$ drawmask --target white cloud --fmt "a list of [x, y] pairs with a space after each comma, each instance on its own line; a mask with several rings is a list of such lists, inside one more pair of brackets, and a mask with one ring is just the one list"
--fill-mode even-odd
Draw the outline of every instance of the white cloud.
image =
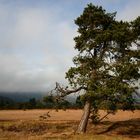
[[[0, 47], [1, 52], [0, 55], [0, 67], [3, 67], [0, 70], [0, 90], [3, 91], [47, 91], [47, 89], [51, 89], [56, 81], [64, 83], [67, 82], [64, 80], [65, 76], [65, 72], [72, 63], [72, 59], [74, 52], [73, 47], [74, 45], [73, 38], [75, 34], [75, 28], [71, 27], [69, 22], [64, 20], [58, 20], [57, 17], [59, 15], [54, 15], [49, 11], [45, 9], [35, 8], [20, 8], [14, 9], [8, 6], [1, 5], [0, 7], [3, 7], [3, 14], [0, 15], [1, 19], [3, 19], [3, 23], [0, 22], [0, 30], [3, 30], [4, 35], [0, 34], [1, 37], [0, 42], [1, 42]], [[10, 14], [12, 21], [8, 21], [9, 15]]]
[[133, 20], [139, 16], [140, 16], [140, 1], [138, 0], [131, 0], [127, 1], [126, 5], [119, 11], [117, 15], [117, 19], [122, 20], [128, 21], [132, 21]]
[[[47, 89], [51, 89], [56, 81], [61, 82], [65, 85], [65, 73], [72, 64], [73, 66], [72, 59], [75, 54], [73, 37], [77, 36], [73, 21], [68, 18], [64, 18], [67, 14], [68, 13], [61, 13], [66, 11], [66, 7], [63, 9], [58, 6], [46, 7], [48, 6], [29, 6], [28, 4], [15, 6], [11, 4], [2, 4], [0, 1], [0, 78], [0, 90], [7, 91], [47, 91]], [[132, 19], [140, 13], [139, 8], [140, 2], [135, 0], [133, 1], [129, 1], [126, 5], [118, 14], [119, 15], [118, 19], [124, 19], [128, 20]], [[62, 19], [61, 14], [64, 14]], [[71, 13], [67, 15], [71, 16]]]
[[34, 42], [40, 41], [40, 40], [43, 35], [44, 31], [46, 31], [47, 24], [46, 20], [47, 21], [46, 17], [44, 17], [42, 11], [37, 9], [32, 8], [30, 9], [24, 9], [20, 10], [18, 14], [17, 15], [17, 20], [16, 22], [14, 31], [15, 39], [16, 40], [12, 41], [17, 43], [16, 45], [18, 46], [23, 43], [23, 44], [27, 43], [29, 45], [26, 47], [30, 47], [29, 44], [33, 45], [31, 44]]
[[0, 68], [1, 66], [0, 73], [0, 90], [3, 91], [46, 91], [54, 86], [53, 84], [55, 84], [55, 80], [63, 79], [62, 78], [61, 70], [56, 70], [59, 68], [54, 68], [50, 66], [49, 67], [41, 68], [37, 67], [33, 69], [27, 67], [27, 65], [19, 58], [14, 55], [0, 55]]

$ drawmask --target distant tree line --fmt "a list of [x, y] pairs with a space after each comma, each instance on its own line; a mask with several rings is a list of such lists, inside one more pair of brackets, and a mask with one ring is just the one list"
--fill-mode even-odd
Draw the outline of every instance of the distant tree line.
[[18, 102], [6, 97], [0, 97], [0, 109], [24, 109], [22, 110], [27, 109], [47, 109], [45, 108], [50, 109], [67, 109], [65, 108], [69, 109], [71, 108], [75, 109], [83, 108], [82, 103], [80, 100], [80, 96], [78, 97], [77, 98], [75, 103], [72, 103], [67, 100], [63, 100], [59, 101], [55, 100], [54, 96], [50, 95], [46, 96], [43, 99], [39, 100], [35, 99], [37, 98], [31, 98], [27, 101], [22, 102]]
[[[67, 100], [58, 100], [54, 97], [56, 96], [49, 95], [47, 97], [46, 95], [43, 99], [39, 100], [35, 99], [37, 98], [31, 98], [27, 101], [25, 102], [21, 102], [13, 101], [12, 99], [5, 97], [0, 97], [0, 107], [1, 111], [3, 109], [24, 109], [22, 110], [31, 109], [82, 109], [84, 105], [84, 101], [82, 95], [77, 97], [75, 102], [73, 103]], [[137, 104], [135, 105], [137, 109], [140, 109], [140, 104]], [[106, 109], [106, 106], [101, 106], [100, 109]], [[121, 105], [119, 108], [122, 109]]]

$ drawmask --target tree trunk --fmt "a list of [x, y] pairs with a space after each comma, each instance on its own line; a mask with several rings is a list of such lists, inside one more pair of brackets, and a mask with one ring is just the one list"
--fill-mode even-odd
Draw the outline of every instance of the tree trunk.
[[82, 116], [80, 122], [76, 131], [76, 133], [85, 133], [86, 131], [87, 126], [90, 113], [91, 103], [87, 101], [86, 102], [84, 107], [84, 111]]

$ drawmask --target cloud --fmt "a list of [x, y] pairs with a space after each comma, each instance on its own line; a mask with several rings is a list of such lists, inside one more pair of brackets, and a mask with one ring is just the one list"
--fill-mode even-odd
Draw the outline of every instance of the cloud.
[[138, 0], [128, 0], [127, 2], [122, 9], [118, 12], [117, 17], [117, 19], [122, 20], [128, 21], [132, 21], [133, 20], [139, 16], [140, 16], [140, 1]]
[[[36, 9], [22, 9], [17, 15], [17, 20], [15, 26], [14, 32], [15, 40], [12, 42], [17, 43], [16, 46], [20, 46], [18, 45], [27, 43], [32, 45], [32, 42], [36, 42], [40, 40], [44, 31], [45, 31], [47, 25], [45, 24], [46, 18], [44, 21], [44, 18], [40, 10]], [[28, 47], [30, 47], [29, 45]]]
[[3, 91], [43, 91], [43, 92], [46, 91], [50, 90], [54, 85], [56, 80], [60, 81], [60, 78], [62, 81], [63, 77], [62, 70], [61, 68], [60, 70], [58, 66], [55, 67], [50, 65], [47, 67], [46, 65], [43, 69], [43, 67], [37, 67], [30, 69], [32, 68], [27, 67], [26, 63], [14, 55], [0, 55], [0, 64], [1, 69], [0, 70], [0, 90]]
[[[64, 78], [65, 76], [65, 72], [72, 63], [72, 59], [74, 52], [73, 47], [74, 45], [73, 38], [75, 34], [75, 28], [65, 19], [63, 20], [58, 18], [58, 16], [56, 13], [52, 14], [51, 9], [45, 9], [38, 7], [22, 7], [14, 9], [14, 7], [7, 5], [2, 5], [1, 3], [0, 8], [1, 6], [3, 11], [0, 16], [3, 21], [4, 22], [0, 22], [0, 28], [3, 32], [3, 34], [0, 34], [0, 67], [3, 69], [0, 69], [0, 90], [3, 91], [46, 91], [49, 89], [53, 88], [55, 82], [58, 81], [64, 83], [66, 82]], [[12, 20], [9, 22], [9, 14]]]
[[[63, 84], [68, 83], [65, 79], [65, 72], [70, 68], [68, 67], [73, 66], [72, 59], [76, 52], [74, 49], [74, 43], [73, 38], [77, 35], [75, 26], [73, 21], [76, 17], [80, 15], [87, 3], [94, 2], [93, 0], [89, 0], [86, 2], [75, 2], [74, 0], [69, 2], [65, 1], [56, 2], [52, 1], [46, 1], [42, 0], [38, 2], [33, 0], [29, 1], [20, 1], [16, 0], [11, 2], [5, 0], [0, 2], [0, 78], [0, 91], [46, 91], [54, 87], [55, 82], [57, 81]], [[118, 13], [118, 19], [123, 19], [130, 20], [136, 17], [140, 13], [139, 8], [140, 2], [137, 0], [129, 1], [124, 4]], [[115, 7], [120, 6], [121, 0], [116, 2], [109, 0], [107, 3], [101, 0], [94, 3], [98, 4], [102, 4], [109, 9], [114, 3]], [[62, 8], [62, 3], [64, 5]]]

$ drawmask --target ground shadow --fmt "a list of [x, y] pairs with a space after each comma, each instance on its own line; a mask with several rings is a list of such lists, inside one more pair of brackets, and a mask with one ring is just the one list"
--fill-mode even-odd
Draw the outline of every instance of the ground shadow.
[[140, 139], [140, 118], [136, 119], [133, 119], [125, 121], [118, 121], [113, 123], [109, 122], [102, 122], [102, 125], [106, 126], [106, 129], [105, 130], [98, 133], [99, 134], [112, 133], [120, 135], [125, 135], [129, 137], [137, 138], [139, 137]]

